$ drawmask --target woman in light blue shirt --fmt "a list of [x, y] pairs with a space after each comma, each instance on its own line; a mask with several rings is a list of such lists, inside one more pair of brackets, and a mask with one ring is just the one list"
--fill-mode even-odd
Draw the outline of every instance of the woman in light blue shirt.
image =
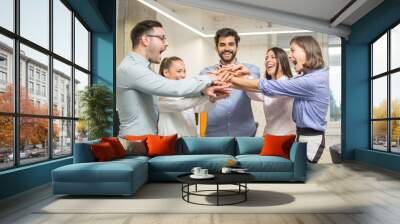
[[[231, 82], [235, 87], [249, 91], [261, 92], [265, 95], [270, 96], [289, 96], [294, 98], [293, 111], [292, 115], [297, 127], [298, 139], [304, 136], [312, 136], [313, 140], [308, 142], [307, 156], [310, 162], [317, 162], [322, 154], [325, 144], [325, 140], [324, 133], [326, 129], [326, 120], [329, 104], [330, 95], [329, 88], [329, 74], [324, 62], [321, 49], [317, 41], [311, 36], [297, 36], [292, 39], [290, 43], [290, 51], [289, 58], [293, 64], [296, 72], [301, 75], [289, 80], [250, 80], [239, 76], [248, 75], [249, 72], [243, 67], [238, 67], [236, 71], [232, 71], [227, 75], [222, 76], [221, 79]], [[317, 148], [312, 146], [316, 138], [322, 139]]]

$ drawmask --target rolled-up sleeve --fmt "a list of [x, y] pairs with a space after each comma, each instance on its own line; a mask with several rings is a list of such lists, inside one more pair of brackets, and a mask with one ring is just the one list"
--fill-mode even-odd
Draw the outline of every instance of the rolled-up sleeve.
[[280, 96], [280, 95], [304, 99], [312, 99], [315, 95], [314, 84], [313, 86], [312, 80], [304, 77], [297, 78], [288, 80], [268, 80], [264, 79], [260, 80], [259, 84], [259, 88], [264, 95], [271, 96]]

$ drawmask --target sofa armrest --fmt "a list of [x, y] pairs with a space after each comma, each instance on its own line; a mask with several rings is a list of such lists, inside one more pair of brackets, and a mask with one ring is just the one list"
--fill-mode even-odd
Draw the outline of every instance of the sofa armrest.
[[96, 140], [94, 141], [84, 142], [80, 143], [76, 143], [74, 144], [73, 163], [78, 163], [95, 162], [96, 160], [91, 150], [91, 145], [100, 143], [100, 140]]
[[294, 169], [293, 173], [293, 177], [295, 181], [304, 181], [306, 180], [306, 176], [307, 164], [306, 155], [307, 143], [303, 142], [294, 142], [291, 148], [290, 153], [290, 159], [293, 163]]

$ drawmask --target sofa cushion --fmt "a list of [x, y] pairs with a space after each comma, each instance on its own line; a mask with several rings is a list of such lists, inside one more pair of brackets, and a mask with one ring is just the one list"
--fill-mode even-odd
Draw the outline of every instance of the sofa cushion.
[[168, 172], [172, 171], [177, 172], [191, 172], [192, 167], [202, 167], [208, 169], [212, 172], [218, 171], [226, 164], [229, 159], [236, 159], [230, 155], [217, 155], [213, 154], [211, 155], [183, 155], [167, 156], [163, 156], [155, 157], [149, 160], [149, 170], [154, 172], [155, 171], [159, 171]]
[[293, 170], [293, 163], [289, 160], [282, 157], [272, 156], [249, 155], [239, 155], [235, 157], [238, 161], [241, 168], [247, 168], [249, 172], [292, 172]]
[[53, 176], [53, 181], [64, 182], [128, 182], [132, 181], [132, 177], [134, 172], [139, 172], [148, 171], [143, 167], [147, 166], [146, 162], [136, 159], [131, 159], [130, 161], [124, 160], [118, 160], [106, 162], [82, 163], [72, 164], [57, 168], [52, 172]]
[[149, 136], [146, 141], [148, 149], [148, 156], [152, 157], [156, 156], [171, 155], [175, 155], [176, 153], [176, 148], [177, 134], [169, 136], [157, 136], [159, 135], [153, 136]]
[[296, 135], [277, 136], [268, 134], [267, 133], [264, 137], [264, 144], [262, 149], [260, 155], [265, 156], [278, 156], [283, 157], [287, 159], [289, 159], [290, 149], [294, 141], [295, 141]]
[[112, 145], [108, 142], [104, 142], [97, 144], [93, 144], [91, 145], [91, 149], [96, 159], [96, 161], [100, 161], [101, 162], [113, 160], [118, 158], [117, 154], [116, 156], [116, 151], [114, 150]]
[[117, 137], [104, 137], [102, 138], [101, 139], [102, 143], [104, 142], [108, 142], [112, 147], [114, 151], [117, 158], [121, 158], [126, 156], [126, 152], [123, 146]]
[[258, 154], [260, 153], [264, 143], [264, 141], [263, 137], [237, 137], [236, 140], [237, 144], [236, 145], [236, 155], [253, 154]]
[[191, 155], [212, 154], [217, 154], [234, 155], [235, 151], [235, 142], [233, 137], [184, 137], [178, 142], [177, 147], [177, 154]]

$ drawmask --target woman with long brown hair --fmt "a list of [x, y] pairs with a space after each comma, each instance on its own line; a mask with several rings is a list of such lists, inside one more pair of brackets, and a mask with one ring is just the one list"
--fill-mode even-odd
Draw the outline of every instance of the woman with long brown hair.
[[[264, 135], [268, 134], [281, 136], [282, 135], [296, 134], [296, 126], [292, 118], [293, 97], [283, 96], [270, 97], [260, 93], [247, 91], [247, 95], [253, 100], [263, 102], [266, 125], [264, 129]], [[267, 80], [289, 80], [292, 76], [288, 57], [286, 53], [282, 48], [274, 47], [267, 50], [265, 60], [265, 75]]]
[[246, 76], [250, 73], [243, 67], [237, 67], [235, 72], [231, 67], [231, 71], [223, 72], [220, 79], [231, 82], [235, 87], [249, 91], [261, 92], [263, 94], [270, 97], [281, 96], [288, 96], [294, 98], [293, 111], [293, 119], [297, 127], [297, 133], [298, 139], [303, 139], [308, 142], [307, 149], [307, 156], [309, 161], [313, 163], [318, 162], [325, 146], [325, 133], [327, 121], [326, 120], [329, 104], [330, 97], [329, 86], [329, 74], [324, 62], [321, 49], [317, 41], [311, 36], [296, 36], [290, 42], [290, 51], [289, 58], [293, 64], [295, 71], [300, 75], [294, 79], [284, 80], [269, 80], [265, 79], [257, 80], [250, 80], [239, 76]]

